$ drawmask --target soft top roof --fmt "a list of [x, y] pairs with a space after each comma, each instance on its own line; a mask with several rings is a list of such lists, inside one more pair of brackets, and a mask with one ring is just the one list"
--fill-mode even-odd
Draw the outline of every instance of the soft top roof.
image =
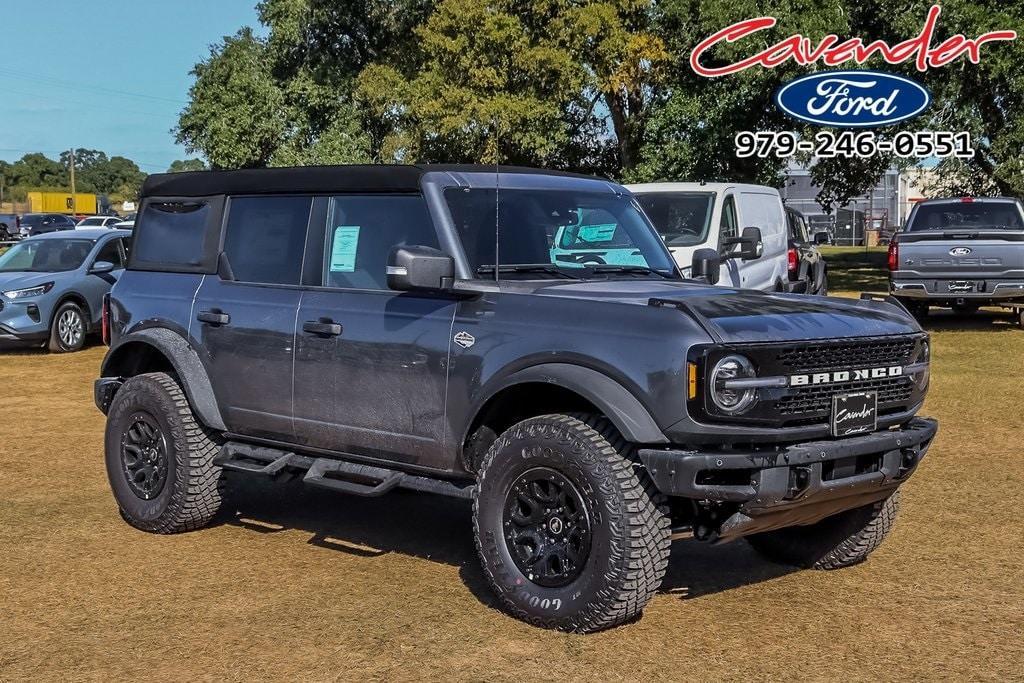
[[[143, 186], [141, 196], [186, 197], [231, 194], [274, 194], [297, 193], [364, 192], [395, 193], [420, 191], [420, 178], [427, 172], [475, 173], [494, 173], [496, 167], [491, 165], [461, 165], [439, 164], [415, 165], [389, 165], [379, 164], [247, 169], [223, 171], [201, 171], [149, 175]], [[506, 173], [566, 176], [593, 179], [589, 176], [558, 171], [509, 166], [499, 166], [498, 171]]]

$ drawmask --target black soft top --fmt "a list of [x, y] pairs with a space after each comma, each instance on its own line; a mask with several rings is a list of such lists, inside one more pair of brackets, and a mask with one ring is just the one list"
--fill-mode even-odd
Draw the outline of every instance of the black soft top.
[[[356, 192], [395, 193], [419, 192], [421, 176], [429, 172], [474, 173], [495, 173], [494, 165], [461, 165], [439, 164], [415, 165], [381, 165], [343, 165], [186, 172], [150, 175], [143, 184], [141, 196], [186, 197], [231, 194], [266, 194]], [[509, 166], [501, 166], [497, 169], [502, 173], [568, 176], [593, 179], [589, 176], [557, 171]]]

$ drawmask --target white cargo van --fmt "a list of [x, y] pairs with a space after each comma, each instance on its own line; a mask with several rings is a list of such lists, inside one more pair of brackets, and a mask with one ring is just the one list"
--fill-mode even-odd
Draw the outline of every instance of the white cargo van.
[[[693, 255], [700, 249], [710, 248], [722, 255], [718, 285], [772, 291], [788, 291], [788, 274], [786, 218], [780, 195], [774, 188], [748, 184], [671, 182], [627, 185], [665, 241], [684, 274], [689, 276]], [[763, 246], [758, 250], [753, 248], [753, 242], [758, 236]], [[747, 258], [736, 256], [738, 251], [744, 251]]]

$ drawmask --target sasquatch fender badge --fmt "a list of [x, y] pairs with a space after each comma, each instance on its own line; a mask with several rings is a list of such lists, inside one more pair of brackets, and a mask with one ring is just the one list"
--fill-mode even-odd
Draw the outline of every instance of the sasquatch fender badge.
[[467, 349], [471, 347], [475, 344], [475, 337], [464, 331], [460, 331], [453, 337], [453, 341], [462, 348]]

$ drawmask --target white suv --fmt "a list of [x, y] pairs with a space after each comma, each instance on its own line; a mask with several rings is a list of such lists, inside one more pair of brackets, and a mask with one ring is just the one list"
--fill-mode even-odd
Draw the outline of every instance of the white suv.
[[786, 221], [783, 205], [778, 191], [770, 187], [746, 184], [670, 182], [629, 185], [631, 191], [668, 246], [684, 275], [688, 275], [694, 253], [700, 249], [711, 248], [723, 255], [734, 250], [734, 245], [747, 228], [758, 228], [764, 249], [759, 257], [750, 259], [728, 258], [722, 260], [719, 284], [723, 286], [772, 291], [788, 291], [788, 271]]

